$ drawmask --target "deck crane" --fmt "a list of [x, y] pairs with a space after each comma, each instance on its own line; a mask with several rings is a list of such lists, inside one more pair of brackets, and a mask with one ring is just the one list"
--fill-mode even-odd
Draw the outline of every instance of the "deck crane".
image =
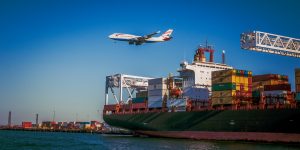
[[246, 32], [241, 34], [240, 41], [241, 47], [242, 49], [251, 50], [255, 51], [268, 53], [294, 57], [300, 58], [300, 39], [288, 37], [259, 31], [255, 31], [251, 32]]

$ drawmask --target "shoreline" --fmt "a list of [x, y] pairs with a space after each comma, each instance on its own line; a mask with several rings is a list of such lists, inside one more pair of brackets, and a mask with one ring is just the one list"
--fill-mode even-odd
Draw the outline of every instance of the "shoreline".
[[15, 128], [1, 128], [0, 131], [2, 130], [5, 131], [20, 131], [37, 132], [57, 132], [74, 133], [84, 133], [101, 134], [105, 134], [122, 135], [132, 135], [134, 134], [130, 131], [103, 131], [105, 130], [98, 131], [88, 130], [72, 129], [31, 129]]

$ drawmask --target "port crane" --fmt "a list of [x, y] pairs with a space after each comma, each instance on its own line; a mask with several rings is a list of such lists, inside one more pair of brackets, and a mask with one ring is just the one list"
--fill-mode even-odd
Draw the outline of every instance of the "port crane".
[[300, 39], [288, 37], [270, 33], [258, 31], [255, 31], [251, 32], [246, 32], [241, 34], [240, 39], [241, 48], [246, 50], [250, 50], [255, 51], [268, 53], [281, 55], [285, 56], [289, 56], [293, 57], [300, 58]]
[[[148, 80], [152, 79], [153, 78], [138, 76], [122, 74], [114, 74], [116, 75], [111, 75], [106, 77], [105, 94], [105, 105], [109, 104], [108, 103], [109, 97], [109, 89], [113, 97], [117, 104], [121, 104], [128, 103], [129, 100], [133, 98], [133, 96], [132, 96], [135, 91], [140, 91], [147, 90], [148, 86]], [[128, 97], [126, 101], [124, 100], [123, 99], [123, 91], [124, 87], [127, 91]], [[118, 88], [119, 90], [117, 94], [114, 89], [115, 89]]]

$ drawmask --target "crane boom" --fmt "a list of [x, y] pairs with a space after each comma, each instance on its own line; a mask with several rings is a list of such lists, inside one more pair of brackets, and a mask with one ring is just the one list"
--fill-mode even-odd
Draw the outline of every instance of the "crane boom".
[[254, 31], [252, 32], [248, 32], [242, 33], [240, 38], [241, 48], [243, 49], [256, 51], [261, 52], [276, 54], [286, 56], [288, 56], [300, 58], [300, 39], [292, 38], [290, 37], [273, 34], [259, 31]]

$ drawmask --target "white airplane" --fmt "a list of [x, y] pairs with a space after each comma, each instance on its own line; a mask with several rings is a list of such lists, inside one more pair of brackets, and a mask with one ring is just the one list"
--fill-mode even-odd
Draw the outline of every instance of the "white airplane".
[[165, 32], [165, 33], [158, 37], [154, 37], [152, 36], [161, 32], [159, 31], [155, 32], [151, 34], [143, 36], [139, 36], [128, 34], [118, 33], [114, 33], [110, 35], [109, 36], [110, 39], [121, 41], [128, 41], [129, 45], [130, 44], [140, 45], [144, 43], [150, 43], [161, 42], [170, 41], [168, 40], [172, 39], [171, 35], [173, 31], [174, 30], [170, 29]]

